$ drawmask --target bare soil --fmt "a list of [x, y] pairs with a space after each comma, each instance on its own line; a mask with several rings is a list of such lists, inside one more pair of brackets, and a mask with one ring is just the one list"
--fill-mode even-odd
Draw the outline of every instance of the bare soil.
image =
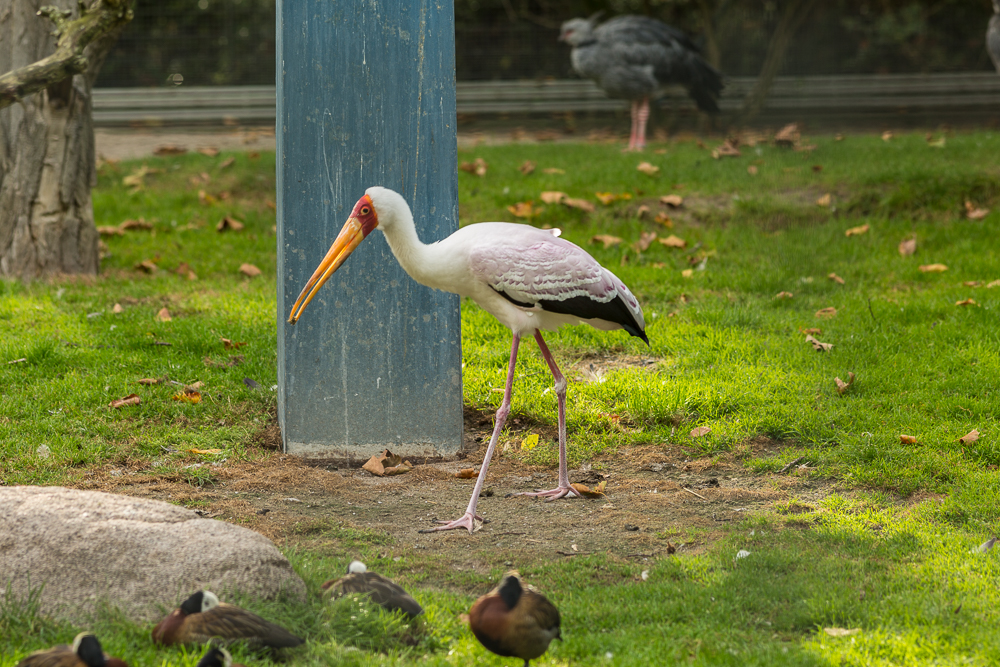
[[[732, 456], [693, 459], [677, 445], [629, 447], [570, 472], [571, 481], [594, 486], [606, 480], [606, 497], [548, 502], [526, 497], [504, 497], [508, 494], [556, 486], [556, 468], [526, 465], [510, 452], [493, 460], [478, 511], [488, 522], [472, 536], [463, 530], [424, 534], [417, 531], [433, 526], [433, 519], [456, 519], [464, 512], [475, 480], [455, 478], [455, 472], [474, 465], [478, 472], [492, 425], [492, 415], [466, 410], [466, 437], [474, 449], [464, 459], [416, 465], [410, 473], [382, 479], [358, 468], [328, 469], [276, 451], [280, 441], [276, 423], [257, 433], [250, 461], [200, 464], [206, 471], [202, 487], [193, 476], [152, 474], [149, 460], [126, 460], [85, 471], [74, 486], [162, 500], [187, 506], [205, 515], [254, 529], [279, 544], [348, 557], [358, 538], [381, 545], [385, 558], [420, 550], [449, 568], [485, 570], [499, 561], [516, 560], [520, 564], [597, 552], [623, 559], [639, 559], [677, 552], [697, 553], [721, 535], [727, 525], [785, 500], [811, 504], [828, 494], [832, 483], [789, 474], [752, 475]], [[761, 437], [739, 449], [760, 456], [779, 453], [781, 444]]]

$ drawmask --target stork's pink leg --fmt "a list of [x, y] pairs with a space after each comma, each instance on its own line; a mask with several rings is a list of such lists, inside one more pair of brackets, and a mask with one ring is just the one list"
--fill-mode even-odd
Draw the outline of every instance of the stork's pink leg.
[[418, 531], [424, 533], [449, 530], [459, 528], [466, 528], [471, 534], [476, 528], [476, 521], [482, 523], [483, 518], [475, 513], [477, 502], [485, 480], [490, 462], [506, 419], [510, 411], [515, 367], [519, 345], [520, 336], [514, 332], [512, 343], [504, 395], [502, 403], [496, 414], [495, 425], [467, 510], [463, 516], [453, 521], [437, 521], [443, 525], [433, 528]]
[[636, 114], [638, 123], [637, 135], [636, 150], [640, 151], [644, 149], [646, 144], [646, 131], [647, 123], [650, 113], [649, 97], [644, 97], [641, 103]]
[[565, 417], [566, 389], [567, 383], [543, 339], [539, 330], [535, 330], [534, 336], [549, 367], [554, 377], [558, 406], [559, 465], [558, 474], [558, 486], [554, 489], [544, 491], [520, 493], [511, 495], [524, 495], [538, 497], [544, 497], [549, 501], [569, 496], [580, 496], [569, 484], [566, 450], [566, 422]]

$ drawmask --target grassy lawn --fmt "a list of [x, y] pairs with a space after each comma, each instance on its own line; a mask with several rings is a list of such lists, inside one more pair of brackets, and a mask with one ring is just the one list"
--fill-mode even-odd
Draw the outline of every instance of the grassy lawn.
[[[949, 134], [945, 147], [933, 147], [921, 135], [810, 137], [816, 150], [800, 153], [768, 145], [742, 146], [742, 157], [716, 159], [692, 140], [656, 145], [641, 156], [620, 153], [620, 144], [514, 144], [461, 151], [460, 162], [482, 157], [490, 166], [485, 177], [459, 172], [461, 221], [512, 220], [508, 207], [529, 200], [542, 207], [529, 222], [559, 227], [629, 285], [644, 306], [651, 348], [624, 334], [574, 326], [546, 336], [559, 362], [575, 376], [598, 358], [623, 361], [597, 379], [571, 382], [567, 411], [572, 465], [600, 461], [631, 445], [683, 447], [692, 458], [731, 457], [762, 477], [801, 457], [800, 474], [831, 482], [832, 492], [819, 503], [796, 502], [745, 518], [698, 554], [658, 557], [643, 565], [601, 554], [515, 566], [561, 608], [564, 638], [537, 665], [989, 665], [1000, 652], [997, 551], [974, 552], [997, 529], [1000, 518], [1000, 339], [1000, 258], [1000, 133]], [[0, 484], [75, 484], [111, 464], [211, 485], [214, 465], [260, 461], [266, 454], [255, 441], [274, 411], [276, 374], [274, 154], [209, 156], [195, 154], [102, 166], [94, 198], [99, 227], [141, 218], [152, 227], [102, 237], [108, 248], [100, 277], [0, 286]], [[309, 604], [244, 602], [311, 640], [288, 656], [295, 665], [515, 665], [483, 650], [457, 617], [506, 570], [502, 557], [485, 564], [489, 576], [459, 570], [417, 553], [378, 568], [408, 586], [428, 612], [416, 629], [355, 600], [321, 604], [318, 585], [346, 563], [343, 554], [290, 547], [289, 557], [314, 594]], [[509, 333], [470, 301], [463, 308], [464, 400], [483, 411], [496, 410], [509, 351]], [[1, 603], [0, 667], [10, 667], [32, 650], [72, 639], [76, 629], [37, 617], [30, 604]], [[105, 609], [93, 626], [108, 651], [138, 665], [193, 667], [201, 651], [152, 650], [147, 629]], [[530, 343], [520, 357], [513, 413], [553, 428], [557, 408], [544, 362]], [[510, 454], [527, 464], [556, 464], [555, 442], [544, 438], [535, 448]], [[542, 191], [561, 191], [597, 204], [593, 213], [539, 201]], [[634, 247], [643, 232], [679, 236], [687, 247]], [[352, 536], [355, 552], [376, 560], [384, 534]], [[762, 455], [750, 444], [762, 436], [783, 444], [779, 455]], [[236, 660], [256, 666], [273, 662], [236, 648]], [[137, 188], [122, 184], [144, 164], [151, 168]], [[606, 206], [597, 202], [596, 191], [631, 195]], [[227, 214], [245, 225], [241, 231], [215, 229]], [[992, 212], [974, 221], [967, 216], [965, 201]], [[658, 203], [668, 193], [685, 198], [677, 211]], [[603, 233], [623, 240], [606, 248], [589, 240]], [[820, 353], [805, 339], [808, 331], [832, 347]], [[132, 394], [142, 403], [117, 409], [108, 404]], [[635, 169], [641, 160], [660, 168], [652, 177]], [[916, 253], [901, 255], [899, 244], [914, 238]], [[830, 636], [826, 628], [860, 629], [849, 636]], [[255, 278], [239, 272], [244, 262], [261, 269]], [[672, 229], [652, 219], [659, 211], [672, 218]], [[537, 164], [528, 176], [518, 170], [526, 159]], [[856, 378], [842, 395], [834, 381]], [[184, 391], [199, 381], [197, 404]], [[151, 273], [134, 268], [147, 260], [158, 268]]]

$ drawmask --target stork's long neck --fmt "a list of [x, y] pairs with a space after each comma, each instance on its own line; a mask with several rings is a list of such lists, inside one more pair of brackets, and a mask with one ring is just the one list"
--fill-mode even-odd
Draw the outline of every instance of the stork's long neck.
[[443, 266], [439, 244], [424, 244], [417, 235], [412, 215], [408, 210], [398, 214], [393, 224], [382, 230], [390, 248], [402, 268], [417, 282], [437, 289], [448, 289], [439, 285], [439, 275]]

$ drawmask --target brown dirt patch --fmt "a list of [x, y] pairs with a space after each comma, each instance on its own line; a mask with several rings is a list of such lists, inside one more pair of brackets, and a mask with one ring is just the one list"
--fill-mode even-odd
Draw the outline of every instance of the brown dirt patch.
[[[489, 522], [473, 536], [461, 531], [420, 535], [433, 519], [459, 518], [466, 506], [475, 481], [455, 478], [457, 470], [481, 463], [492, 422], [492, 416], [470, 409], [466, 411], [467, 442], [477, 449], [460, 460], [417, 465], [410, 474], [380, 479], [358, 468], [323, 468], [273, 450], [280, 436], [274, 423], [253, 436], [253, 460], [215, 464], [195, 461], [174, 474], [154, 474], [147, 459], [127, 459], [84, 471], [74, 486], [157, 499], [190, 507], [206, 516], [252, 528], [278, 543], [339, 555], [357, 548], [357, 540], [377, 543], [386, 556], [406, 555], [416, 548], [447, 566], [484, 571], [498, 562], [515, 559], [522, 564], [579, 553], [605, 553], [623, 560], [661, 555], [676, 547], [681, 554], [701, 551], [733, 523], [782, 501], [814, 502], [828, 494], [832, 483], [789, 475], [753, 475], [731, 456], [692, 459], [680, 446], [627, 447], [570, 472], [571, 481], [593, 485], [607, 480], [607, 498], [562, 500], [550, 503], [505, 494], [555, 486], [556, 469], [527, 465], [506, 454], [493, 461], [478, 510]], [[781, 444], [763, 438], [747, 443], [740, 451], [762, 453], [779, 450]]]

